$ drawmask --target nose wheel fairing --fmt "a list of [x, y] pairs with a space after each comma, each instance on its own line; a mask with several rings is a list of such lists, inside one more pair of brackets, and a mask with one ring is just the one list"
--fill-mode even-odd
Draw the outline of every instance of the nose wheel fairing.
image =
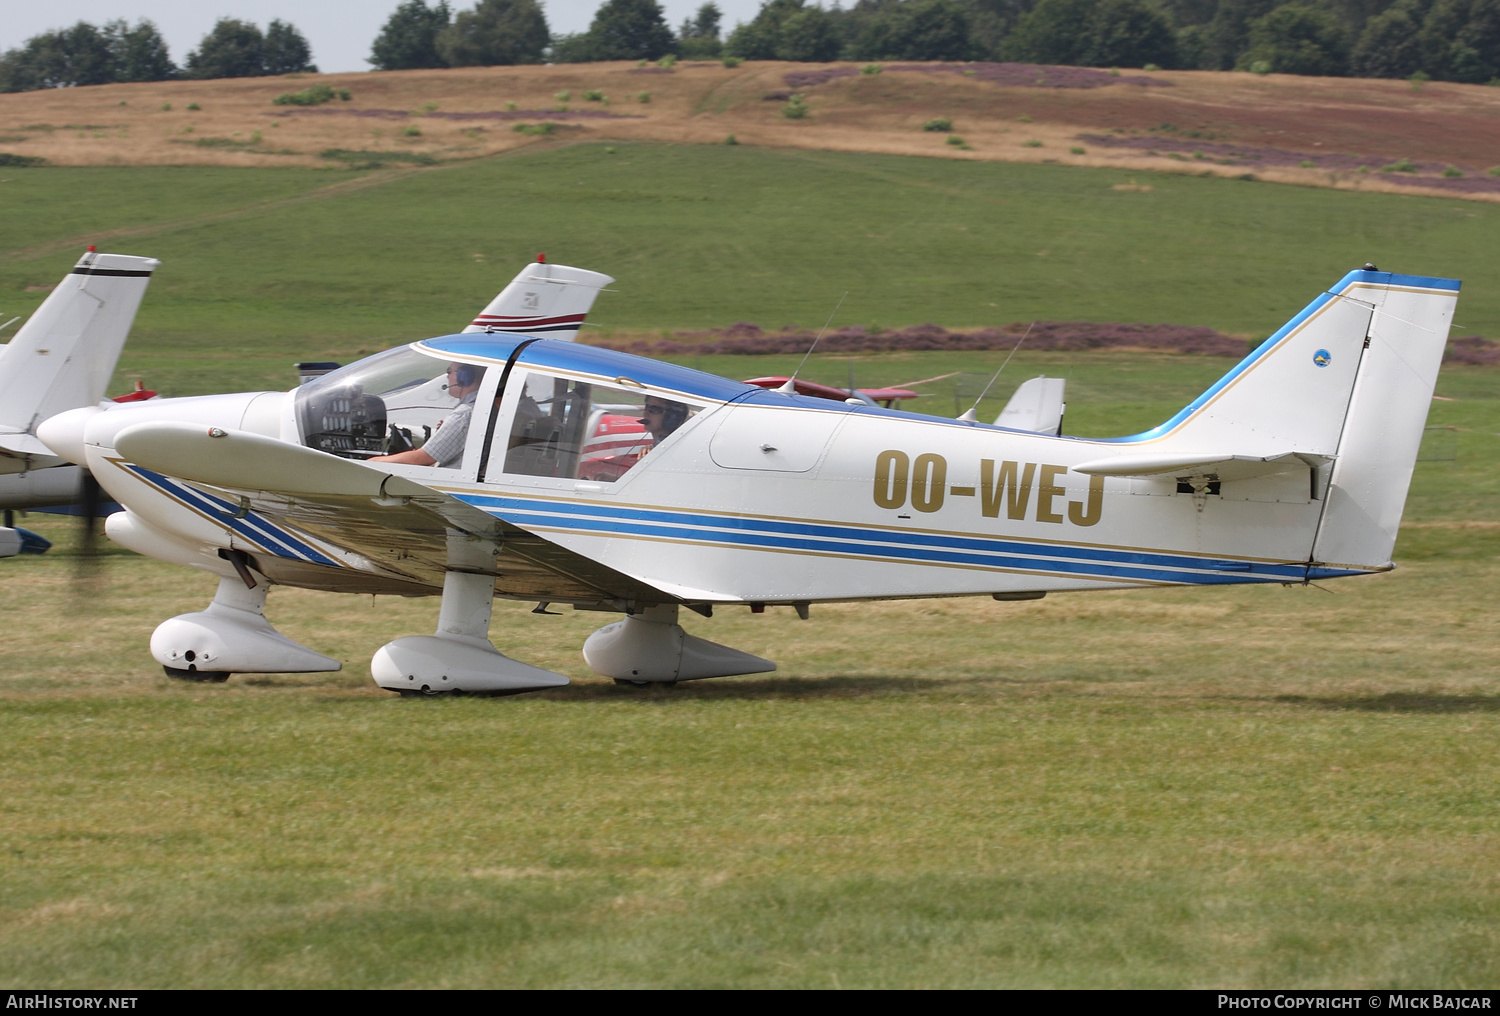
[[239, 577], [222, 577], [212, 603], [203, 611], [171, 617], [153, 631], [150, 646], [152, 655], [171, 675], [196, 680], [195, 674], [266, 673], [293, 673], [339, 671], [342, 663], [295, 642], [278, 632], [262, 615], [269, 583], [262, 577], [254, 588], [248, 588]]

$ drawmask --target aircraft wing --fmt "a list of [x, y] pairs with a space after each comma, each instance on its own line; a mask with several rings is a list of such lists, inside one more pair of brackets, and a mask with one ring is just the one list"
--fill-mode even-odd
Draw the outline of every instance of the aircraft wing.
[[487, 513], [441, 491], [372, 466], [256, 434], [177, 422], [152, 422], [125, 428], [114, 440], [121, 457], [141, 467], [212, 489], [247, 512], [341, 548], [373, 570], [431, 586], [441, 586], [445, 570], [496, 574], [498, 592], [520, 597], [573, 602], [635, 599], [649, 603], [675, 602], [677, 598]]
[[1124, 477], [1141, 476], [1172, 476], [1183, 478], [1198, 476], [1214, 476], [1221, 480], [1228, 481], [1315, 468], [1331, 460], [1326, 456], [1289, 452], [1267, 456], [1239, 455], [1209, 452], [1196, 454], [1128, 453], [1117, 456], [1088, 461], [1071, 467], [1073, 471], [1091, 475]]
[[[21, 471], [65, 464], [66, 460], [56, 455], [44, 444], [31, 433], [0, 433], [0, 458], [19, 460], [16, 467]], [[12, 471], [0, 465], [0, 472]]]

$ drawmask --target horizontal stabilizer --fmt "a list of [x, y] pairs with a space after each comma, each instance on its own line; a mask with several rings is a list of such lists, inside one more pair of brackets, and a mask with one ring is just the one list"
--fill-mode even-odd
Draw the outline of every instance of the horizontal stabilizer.
[[1209, 453], [1191, 454], [1131, 454], [1090, 461], [1071, 467], [1073, 471], [1091, 475], [1123, 477], [1170, 476], [1183, 478], [1204, 476], [1228, 481], [1314, 468], [1329, 461], [1329, 457], [1301, 453], [1288, 452], [1272, 456], [1230, 455]]

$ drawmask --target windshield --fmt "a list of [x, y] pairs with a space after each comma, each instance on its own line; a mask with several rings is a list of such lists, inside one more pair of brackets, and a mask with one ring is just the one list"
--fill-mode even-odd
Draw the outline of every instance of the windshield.
[[[451, 361], [407, 346], [371, 356], [316, 379], [297, 389], [296, 406], [298, 425], [305, 445], [346, 458], [365, 459], [423, 448], [461, 403], [448, 390], [453, 385], [472, 392], [485, 373], [485, 366]], [[457, 446], [435, 457], [437, 466], [457, 467], [463, 441], [454, 441], [455, 433], [441, 444]]]

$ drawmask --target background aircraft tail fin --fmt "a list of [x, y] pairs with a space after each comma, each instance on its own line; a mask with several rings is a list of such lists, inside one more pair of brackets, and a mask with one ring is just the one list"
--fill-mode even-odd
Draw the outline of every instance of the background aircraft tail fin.
[[1055, 435], [1060, 434], [1065, 408], [1066, 379], [1041, 376], [1025, 381], [1019, 386], [994, 422], [997, 427]]
[[527, 265], [473, 321], [463, 332], [500, 332], [536, 335], [567, 340], [574, 339], [600, 291], [615, 279], [603, 274], [557, 264], [538, 262]]
[[63, 411], [97, 404], [103, 397], [153, 272], [161, 263], [153, 258], [88, 252], [0, 352], [0, 433], [30, 434], [41, 421]]

